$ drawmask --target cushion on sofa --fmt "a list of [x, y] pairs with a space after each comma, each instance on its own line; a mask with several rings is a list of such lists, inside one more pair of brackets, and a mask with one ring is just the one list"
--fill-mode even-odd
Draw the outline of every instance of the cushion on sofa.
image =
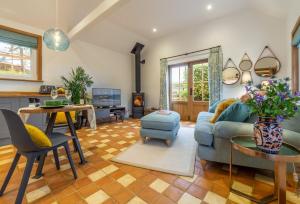
[[213, 113], [215, 113], [215, 111], [218, 105], [221, 101], [219, 100], [215, 102], [209, 107], [209, 108], [208, 112]]
[[195, 128], [194, 137], [197, 142], [202, 145], [211, 146], [212, 146], [213, 142], [213, 128], [214, 124], [212, 124], [208, 121], [200, 121], [198, 119]]
[[221, 114], [216, 121], [216, 122], [221, 121], [227, 121], [240, 122], [244, 122], [250, 115], [250, 111], [249, 107], [245, 104], [239, 101], [232, 104], [227, 108]]
[[222, 121], [218, 122], [217, 121], [214, 125], [213, 132], [214, 137], [218, 137], [228, 139], [235, 136], [252, 136], [253, 134], [253, 124], [246, 123], [240, 122]]
[[212, 117], [210, 121], [211, 123], [215, 123], [218, 118], [225, 109], [235, 102], [236, 102], [236, 99], [230, 98], [231, 99], [227, 99], [219, 103], [215, 111], [215, 113], [213, 117]]
[[180, 116], [177, 112], [171, 111], [170, 110], [171, 114], [165, 115], [157, 113], [159, 112], [154, 112], [147, 115], [141, 118], [141, 124], [142, 128], [147, 129], [152, 129], [169, 131], [173, 130], [178, 124], [180, 121]]

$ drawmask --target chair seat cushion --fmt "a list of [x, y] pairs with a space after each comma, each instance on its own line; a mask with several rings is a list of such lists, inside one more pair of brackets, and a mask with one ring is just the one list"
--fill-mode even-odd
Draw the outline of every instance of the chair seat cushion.
[[167, 115], [161, 114], [157, 111], [152, 113], [151, 113], [141, 118], [141, 127], [145, 129], [153, 129], [158, 130], [171, 131], [178, 126], [180, 120], [180, 116], [177, 112], [171, 111], [170, 110], [170, 114], [165, 114]]
[[52, 145], [53, 145], [51, 141], [45, 133], [37, 127], [34, 126], [29, 124], [25, 124], [25, 127], [32, 141], [39, 147], [43, 148], [48, 147], [52, 147]]

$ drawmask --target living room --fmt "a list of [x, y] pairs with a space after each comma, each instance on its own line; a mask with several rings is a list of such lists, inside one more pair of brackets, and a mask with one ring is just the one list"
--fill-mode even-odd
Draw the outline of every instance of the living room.
[[0, 173], [0, 203], [221, 203], [299, 203], [300, 181], [300, 150], [298, 120], [299, 79], [300, 3], [296, 0], [207, 0], [201, 1], [159, 0], [94, 0], [86, 2], [78, 0], [30, 0], [26, 1], [2, 0], [0, 11]]

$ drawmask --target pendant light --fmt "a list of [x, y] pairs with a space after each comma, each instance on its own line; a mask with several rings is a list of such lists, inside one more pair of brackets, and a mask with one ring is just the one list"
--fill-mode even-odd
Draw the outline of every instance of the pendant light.
[[56, 23], [55, 28], [51, 28], [44, 32], [43, 36], [43, 40], [47, 47], [50, 49], [57, 51], [66, 51], [68, 48], [70, 44], [69, 38], [68, 37], [61, 29], [57, 28], [58, 24], [58, 1], [56, 0], [55, 5], [56, 3]]

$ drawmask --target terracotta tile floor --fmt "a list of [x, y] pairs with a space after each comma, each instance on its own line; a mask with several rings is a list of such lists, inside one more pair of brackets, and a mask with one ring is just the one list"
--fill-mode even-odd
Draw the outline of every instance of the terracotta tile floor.
[[[203, 203], [217, 204], [240, 203], [242, 204], [251, 202], [229, 192], [228, 185], [229, 181], [227, 165], [197, 160], [195, 167], [195, 174], [193, 178], [185, 177], [148, 170], [111, 162], [110, 159], [136, 142], [139, 138], [139, 132], [140, 124], [138, 120], [128, 120], [121, 123], [115, 123], [99, 125], [96, 131], [84, 128], [78, 131], [78, 135], [80, 139], [82, 147], [88, 163], [84, 165], [78, 165], [79, 159], [77, 154], [73, 153], [73, 158], [75, 161], [78, 175], [78, 179], [74, 180], [65, 154], [63, 149], [59, 150], [61, 165], [61, 170], [57, 171], [55, 167], [53, 157], [51, 154], [47, 157], [44, 169], [44, 175], [40, 180], [30, 179], [23, 202], [24, 203], [60, 204], [85, 203], [91, 204], [104, 203], [125, 203], [136, 204], [151, 203], [162, 204], [175, 203], [184, 204]], [[235, 167], [234, 179], [235, 179], [234, 187], [246, 193], [261, 196], [272, 192], [272, 185], [270, 178], [260, 175], [252, 169], [248, 168]], [[14, 203], [26, 159], [22, 158], [9, 184], [5, 193], [0, 199], [1, 204]], [[0, 183], [2, 184], [12, 160], [15, 149], [11, 146], [0, 147]], [[300, 203], [300, 199], [296, 197], [294, 193], [287, 192], [288, 203]], [[194, 123], [183, 122], [182, 125], [193, 127]], [[290, 192], [293, 190], [290, 176], [288, 184]], [[35, 172], [36, 165], [33, 171]]]

